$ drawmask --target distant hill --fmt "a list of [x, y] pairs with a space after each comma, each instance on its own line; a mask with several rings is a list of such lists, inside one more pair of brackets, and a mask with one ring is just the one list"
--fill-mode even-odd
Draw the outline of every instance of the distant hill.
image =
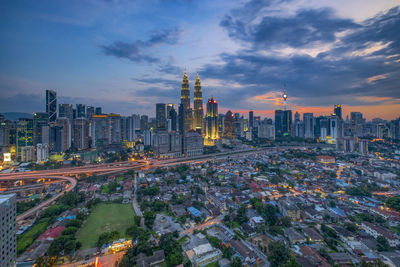
[[0, 113], [0, 114], [4, 115], [5, 119], [12, 120], [10, 121], [15, 121], [19, 119], [20, 118], [33, 118], [33, 114], [28, 113], [14, 112], [2, 112], [4, 113]]

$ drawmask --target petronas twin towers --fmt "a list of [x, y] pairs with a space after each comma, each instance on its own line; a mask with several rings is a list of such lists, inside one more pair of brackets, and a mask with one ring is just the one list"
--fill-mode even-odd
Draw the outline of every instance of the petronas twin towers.
[[203, 108], [202, 91], [200, 79], [198, 73], [197, 75], [194, 88], [194, 105], [192, 110], [190, 103], [190, 90], [188, 77], [185, 71], [182, 82], [181, 97], [181, 105], [184, 117], [184, 132], [186, 133], [192, 130], [194, 130], [200, 133], [203, 133]]

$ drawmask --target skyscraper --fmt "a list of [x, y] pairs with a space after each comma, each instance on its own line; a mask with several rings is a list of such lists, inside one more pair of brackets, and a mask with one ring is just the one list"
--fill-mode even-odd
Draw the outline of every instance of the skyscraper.
[[334, 106], [334, 113], [340, 120], [344, 119], [342, 117], [342, 108], [340, 104], [338, 104]]
[[86, 114], [88, 118], [90, 118], [95, 114], [95, 110], [93, 106], [87, 106], [87, 109]]
[[171, 124], [171, 129], [169, 130], [173, 131], [177, 131], [177, 114], [176, 110], [175, 110], [172, 105], [172, 107], [169, 112], [168, 115], [169, 120], [170, 118]]
[[76, 114], [77, 118], [81, 118], [86, 117], [86, 112], [85, 105], [83, 104], [76, 104], [77, 116]]
[[203, 110], [202, 91], [199, 75], [197, 73], [194, 90], [194, 109], [193, 128], [200, 133], [202, 132], [203, 124], [203, 117], [204, 115]]
[[49, 122], [53, 122], [56, 120], [57, 116], [57, 99], [56, 92], [52, 90], [46, 90], [46, 113], [48, 113], [49, 118]]
[[181, 95], [181, 103], [183, 106], [183, 111], [184, 129], [184, 133], [186, 133], [191, 130], [192, 130], [192, 123], [193, 119], [192, 116], [192, 110], [190, 107], [190, 91], [188, 77], [186, 73], [185, 71], [182, 82]]
[[227, 139], [234, 139], [235, 137], [235, 118], [233, 113], [229, 110], [228, 111], [225, 115], [224, 120], [223, 133], [223, 137]]
[[290, 110], [284, 110], [283, 115], [283, 135], [289, 135], [291, 134], [292, 126], [292, 111]]
[[214, 140], [219, 139], [218, 132], [218, 105], [216, 100], [211, 97], [211, 99], [209, 99], [207, 103], [206, 120], [206, 130], [205, 139], [204, 141], [205, 145], [214, 145]]
[[307, 138], [314, 138], [314, 120], [313, 113], [305, 113], [303, 114], [304, 128], [304, 137]]
[[283, 119], [284, 121], [283, 111], [281, 110], [275, 110], [275, 136], [277, 136], [278, 137], [283, 135]]
[[0, 195], [0, 223], [1, 221], [0, 230], [0, 266], [3, 267], [15, 266], [17, 253], [16, 252], [16, 242], [17, 244], [16, 235], [16, 194], [8, 194], [6, 195]]
[[100, 107], [96, 107], [95, 110], [95, 115], [102, 115], [102, 108]]
[[157, 103], [156, 106], [156, 126], [157, 130], [165, 130], [167, 129], [166, 124], [166, 105], [163, 103]]
[[59, 116], [57, 117], [64, 118], [62, 117], [68, 118], [72, 123], [73, 117], [73, 108], [72, 104], [59, 104]]
[[35, 146], [40, 143], [47, 143], [49, 142], [48, 138], [48, 134], [44, 133], [44, 137], [43, 135], [42, 137], [43, 129], [45, 133], [49, 128], [48, 127], [48, 114], [43, 112], [36, 112], [35, 114], [34, 112], [33, 123], [33, 145]]
[[89, 146], [89, 124], [87, 119], [83, 117], [79, 118], [74, 119], [73, 129], [72, 133], [73, 143], [73, 147], [79, 150], [84, 150], [88, 148]]
[[248, 128], [251, 129], [254, 127], [254, 113], [253, 111], [249, 111], [249, 123]]

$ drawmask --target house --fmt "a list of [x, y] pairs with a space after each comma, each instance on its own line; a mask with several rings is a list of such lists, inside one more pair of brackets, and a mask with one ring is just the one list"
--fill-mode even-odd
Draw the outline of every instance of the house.
[[307, 227], [308, 228], [304, 228], [303, 231], [310, 239], [313, 242], [322, 242], [323, 240], [323, 238], [315, 229]]
[[393, 247], [400, 245], [400, 241], [398, 237], [384, 228], [376, 224], [371, 223], [369, 222], [363, 221], [361, 225], [362, 229], [375, 238], [375, 239], [380, 235], [384, 236], [387, 239], [390, 246]]

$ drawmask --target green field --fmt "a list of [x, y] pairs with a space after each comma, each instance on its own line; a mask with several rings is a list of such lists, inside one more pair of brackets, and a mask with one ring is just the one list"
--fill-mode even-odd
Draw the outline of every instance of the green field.
[[131, 204], [115, 204], [117, 203], [107, 204], [102, 203], [94, 207], [92, 211], [87, 220], [82, 228], [76, 235], [77, 240], [82, 243], [81, 249], [85, 249], [93, 247], [96, 247], [96, 243], [100, 234], [111, 231], [116, 230], [120, 232], [121, 237], [124, 237], [126, 229], [134, 224], [134, 216], [133, 209]]

